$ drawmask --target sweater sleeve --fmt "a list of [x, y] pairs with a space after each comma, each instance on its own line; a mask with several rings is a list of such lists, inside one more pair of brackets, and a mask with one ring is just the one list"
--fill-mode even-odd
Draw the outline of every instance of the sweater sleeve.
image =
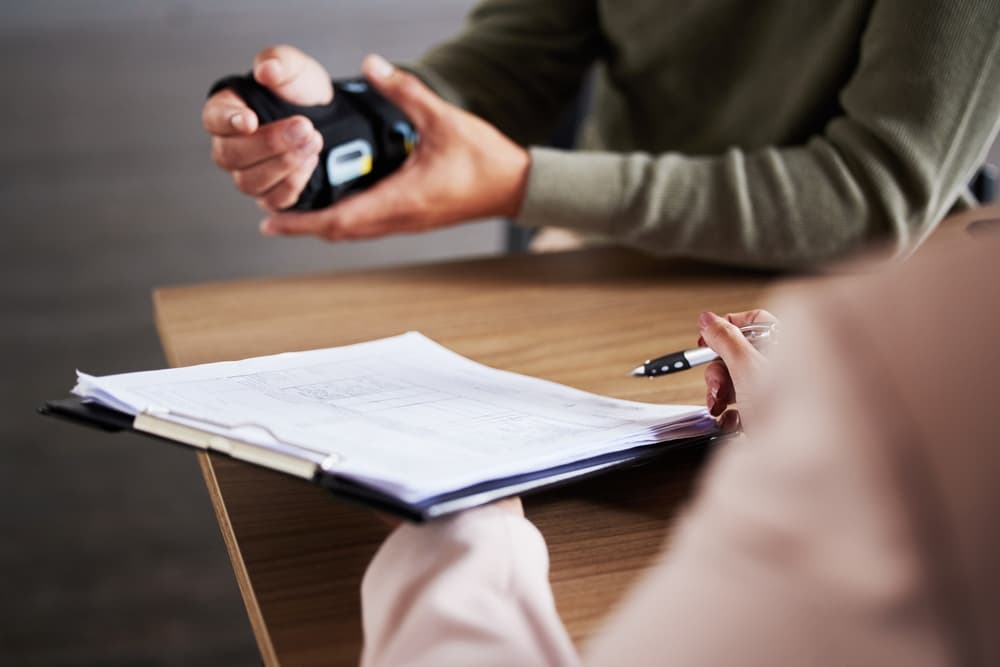
[[465, 30], [454, 38], [432, 49], [419, 61], [407, 66], [446, 99], [485, 119], [509, 137], [522, 144], [538, 143], [549, 139], [561, 113], [571, 104], [591, 66], [601, 55], [604, 43], [597, 14], [596, 0], [484, 0], [472, 10]]
[[705, 155], [591, 152], [582, 154], [533, 147], [528, 187], [518, 221], [526, 226], [556, 225], [599, 234], [658, 255], [680, 255], [763, 268], [792, 268], [829, 260], [871, 241], [888, 242], [897, 253], [904, 253], [923, 239], [963, 193], [966, 184], [983, 160], [1000, 118], [1000, 5], [994, 0], [941, 3], [880, 0], [874, 6], [861, 43], [858, 67], [840, 94], [842, 112], [802, 145], [773, 146]]
[[489, 505], [422, 526], [402, 525], [389, 537], [372, 560], [362, 583], [362, 613], [364, 637], [363, 667], [406, 665], [410, 667], [440, 667], [474, 665], [566, 666], [579, 664], [578, 656], [557, 614], [548, 580], [548, 557], [545, 542], [535, 527], [525, 519]]

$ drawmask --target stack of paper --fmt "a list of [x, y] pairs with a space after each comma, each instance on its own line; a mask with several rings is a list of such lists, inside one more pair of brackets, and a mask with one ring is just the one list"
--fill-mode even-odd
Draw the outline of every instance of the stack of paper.
[[[527, 473], [645, 445], [712, 433], [716, 425], [702, 407], [648, 404], [603, 397], [539, 379], [487, 367], [457, 355], [420, 334], [412, 332], [395, 337], [348, 346], [173, 369], [95, 377], [80, 373], [73, 394], [138, 417], [134, 427], [176, 437], [178, 432], [213, 434], [220, 448], [244, 445], [244, 458], [276, 456], [290, 473], [320, 469], [361, 483], [411, 503], [490, 480]], [[177, 426], [181, 431], [162, 432], [163, 424]]]

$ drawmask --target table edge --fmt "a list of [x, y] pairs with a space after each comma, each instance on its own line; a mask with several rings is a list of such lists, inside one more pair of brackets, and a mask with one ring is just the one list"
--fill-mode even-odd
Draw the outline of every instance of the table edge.
[[199, 465], [208, 490], [210, 499], [234, 573], [263, 662], [266, 667], [276, 667], [280, 664], [247, 571], [215, 473], [210, 456], [205, 452], [197, 452]]
[[[280, 664], [245, 565], [215, 472], [211, 458], [206, 452], [196, 452], [199, 466], [229, 559], [231, 563], [238, 588], [263, 662], [266, 667], [279, 667]], [[155, 325], [162, 350], [170, 367], [177, 367], [178, 362], [172, 341], [167, 334], [162, 317], [161, 298], [163, 288], [157, 288], [152, 291], [153, 312]]]

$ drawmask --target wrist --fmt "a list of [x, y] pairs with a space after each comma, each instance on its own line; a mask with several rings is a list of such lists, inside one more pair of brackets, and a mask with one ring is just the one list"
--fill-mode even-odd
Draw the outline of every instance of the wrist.
[[530, 152], [520, 145], [512, 144], [513, 148], [509, 161], [508, 172], [510, 180], [506, 195], [501, 202], [503, 208], [498, 212], [502, 217], [513, 219], [519, 215], [526, 195], [527, 187], [531, 166], [531, 159]]

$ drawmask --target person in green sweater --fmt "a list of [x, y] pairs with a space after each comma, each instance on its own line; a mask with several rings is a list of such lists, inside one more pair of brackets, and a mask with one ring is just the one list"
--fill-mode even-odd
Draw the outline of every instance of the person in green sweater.
[[[310, 234], [333, 241], [431, 229], [484, 217], [505, 216], [524, 226], [557, 225], [663, 256], [685, 256], [750, 267], [793, 268], [816, 266], [877, 242], [904, 254], [916, 246], [953, 207], [969, 202], [966, 185], [983, 160], [1000, 121], [1000, 0], [846, 0], [834, 3], [646, 0], [485, 0], [472, 11], [465, 31], [407, 67], [395, 67], [376, 55], [366, 59], [363, 71], [375, 87], [413, 119], [422, 139], [403, 167], [370, 189], [317, 212], [287, 213], [316, 165], [322, 139], [305, 118], [293, 117], [264, 126], [231, 90], [218, 92], [204, 105], [203, 123], [212, 136], [214, 160], [269, 213], [260, 230], [271, 235]], [[261, 51], [253, 65], [256, 79], [296, 104], [325, 104], [333, 98], [329, 74], [314, 60], [290, 46]], [[579, 151], [542, 148], [559, 117], [595, 68], [591, 106], [579, 135]]]

